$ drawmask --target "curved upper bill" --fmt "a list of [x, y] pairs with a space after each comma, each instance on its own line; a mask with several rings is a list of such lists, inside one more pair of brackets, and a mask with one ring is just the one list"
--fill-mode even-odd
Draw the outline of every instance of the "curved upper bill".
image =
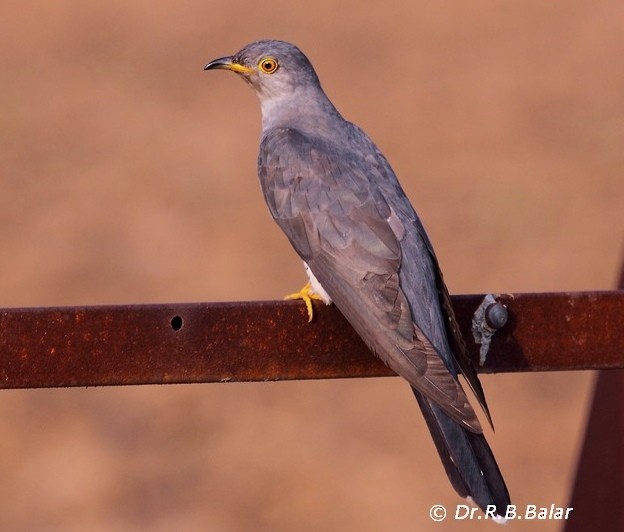
[[235, 61], [235, 59], [231, 56], [226, 56], [228, 57], [219, 58], [212, 61], [207, 64], [204, 68], [204, 70], [223, 69], [230, 70], [239, 73], [251, 73], [254, 71], [252, 69], [241, 64]]

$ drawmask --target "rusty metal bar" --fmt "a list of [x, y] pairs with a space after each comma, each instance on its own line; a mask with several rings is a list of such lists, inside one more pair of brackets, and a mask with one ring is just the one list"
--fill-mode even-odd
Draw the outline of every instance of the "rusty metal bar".
[[[17, 309], [0, 309], [0, 388], [24, 388], [164, 383], [210, 382], [386, 376], [394, 374], [369, 353], [359, 338], [335, 308], [315, 305], [315, 320], [308, 325], [303, 303], [289, 302], [217, 303]], [[614, 292], [520, 294], [500, 297], [509, 309], [509, 321], [494, 337], [483, 372], [503, 372], [624, 368], [624, 291]], [[482, 300], [482, 295], [464, 295], [451, 298], [474, 360], [478, 360], [478, 348], [472, 340], [470, 330], [471, 316]]]
[[[621, 502], [624, 492], [624, 371], [600, 371], [597, 376], [591, 406], [589, 410], [584, 440], [579, 458], [569, 506], [574, 508], [572, 517], [564, 526], [565, 532], [573, 532], [590, 530], [619, 531], [624, 530], [624, 507]], [[624, 290], [624, 264], [623, 262], [618, 287]]]

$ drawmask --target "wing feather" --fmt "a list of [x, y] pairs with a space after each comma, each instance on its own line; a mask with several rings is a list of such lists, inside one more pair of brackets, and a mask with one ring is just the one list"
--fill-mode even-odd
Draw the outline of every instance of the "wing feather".
[[437, 404], [451, 417], [474, 432], [482, 431], [479, 422], [455, 374], [415, 320], [401, 283], [402, 248], [391, 222], [392, 209], [374, 180], [384, 176], [365, 175], [364, 168], [371, 168], [352, 153], [340, 153], [335, 146], [329, 146], [318, 139], [309, 138], [293, 128], [274, 129], [264, 135], [261, 145], [259, 161], [259, 173], [265, 198], [272, 215], [332, 300], [375, 354], [417, 389]]

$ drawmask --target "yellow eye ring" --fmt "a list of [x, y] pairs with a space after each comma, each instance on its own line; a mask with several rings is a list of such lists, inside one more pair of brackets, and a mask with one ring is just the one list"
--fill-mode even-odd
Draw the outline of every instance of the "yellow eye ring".
[[278, 69], [279, 65], [277, 59], [270, 57], [264, 57], [259, 61], [258, 65], [261, 71], [267, 74], [272, 74]]

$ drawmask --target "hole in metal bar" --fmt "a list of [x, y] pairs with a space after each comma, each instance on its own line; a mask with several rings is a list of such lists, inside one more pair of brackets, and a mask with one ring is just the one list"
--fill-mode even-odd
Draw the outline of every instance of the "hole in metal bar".
[[171, 328], [175, 331], [176, 331], [180, 330], [183, 326], [183, 321], [181, 317], [177, 315], [172, 318], [170, 322]]

